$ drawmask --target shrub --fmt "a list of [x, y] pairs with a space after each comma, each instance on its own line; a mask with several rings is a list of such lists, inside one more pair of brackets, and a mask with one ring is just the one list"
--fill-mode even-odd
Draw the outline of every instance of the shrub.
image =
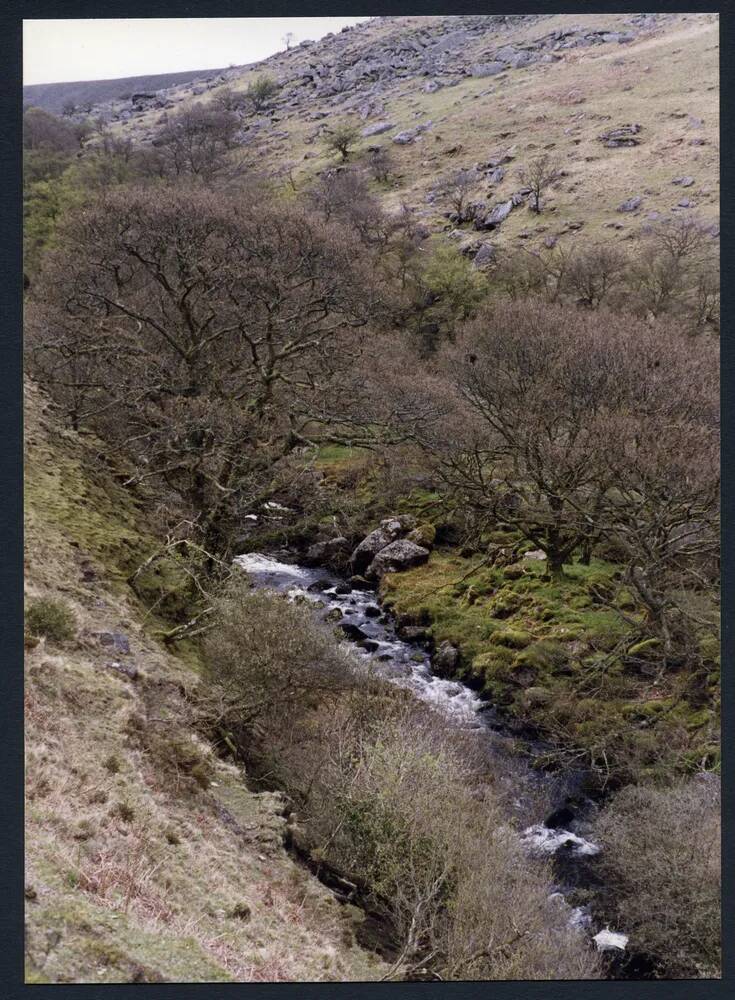
[[252, 591], [243, 578], [235, 578], [223, 592], [217, 604], [217, 624], [205, 642], [206, 671], [218, 715], [241, 734], [257, 724], [277, 730], [312, 702], [351, 683], [350, 662], [335, 642], [327, 626], [318, 627], [308, 609], [261, 591]]
[[26, 610], [25, 620], [26, 626], [31, 635], [38, 636], [43, 636], [54, 642], [62, 642], [72, 639], [76, 632], [76, 621], [73, 612], [65, 602], [48, 598], [42, 598], [32, 602]]
[[247, 97], [252, 103], [255, 110], [260, 111], [266, 106], [279, 90], [279, 85], [274, 79], [265, 74], [260, 74], [254, 81], [249, 84], [245, 93]]
[[720, 970], [720, 783], [714, 775], [704, 774], [669, 788], [627, 786], [602, 813], [597, 823], [597, 834], [604, 847], [599, 859], [621, 923], [630, 933], [633, 948], [647, 952], [658, 961], [660, 974], [667, 978], [718, 977]]
[[340, 153], [343, 161], [348, 159], [350, 151], [357, 141], [359, 137], [359, 129], [356, 125], [348, 121], [343, 121], [336, 123], [324, 136], [324, 143], [328, 151]]

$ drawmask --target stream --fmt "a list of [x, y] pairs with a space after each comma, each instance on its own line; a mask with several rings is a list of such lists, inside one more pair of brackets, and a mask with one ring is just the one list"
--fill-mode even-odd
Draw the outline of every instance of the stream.
[[[633, 956], [625, 955], [627, 935], [607, 928], [596, 927], [588, 907], [570, 905], [565, 898], [574, 889], [595, 887], [594, 858], [601, 849], [589, 836], [589, 826], [585, 819], [597, 807], [583, 792], [584, 771], [569, 769], [558, 774], [519, 764], [519, 749], [530, 755], [542, 753], [546, 746], [511, 733], [489, 704], [462, 682], [440, 678], [432, 673], [430, 655], [422, 644], [401, 639], [393, 619], [379, 607], [375, 590], [355, 590], [341, 578], [320, 567], [308, 568], [286, 561], [288, 552], [274, 556], [251, 552], [233, 560], [256, 585], [315, 606], [314, 613], [345, 633], [345, 640], [378, 676], [410, 690], [456, 727], [476, 731], [486, 755], [505, 790], [521, 832], [521, 842], [529, 854], [552, 856], [557, 884], [553, 895], [566, 910], [569, 922], [590, 934], [599, 950], [609, 953], [612, 978], [628, 978], [628, 967]], [[533, 808], [541, 793], [552, 805], [552, 811], [542, 823], [531, 821], [539, 816]]]

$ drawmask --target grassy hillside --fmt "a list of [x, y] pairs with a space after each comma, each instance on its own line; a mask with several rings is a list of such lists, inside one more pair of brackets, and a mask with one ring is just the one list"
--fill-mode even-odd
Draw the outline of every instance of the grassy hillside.
[[216, 758], [211, 747], [195, 735], [187, 692], [196, 684], [196, 672], [151, 639], [151, 622], [122, 578], [132, 555], [151, 551], [156, 544], [143, 527], [139, 510], [106, 469], [97, 442], [58, 430], [52, 407], [35, 386], [28, 387], [26, 409], [26, 604], [30, 610], [43, 598], [62, 603], [74, 616], [73, 636], [62, 641], [29, 639], [26, 672], [27, 796], [26, 869], [27, 981], [46, 982], [365, 980], [381, 976], [381, 961], [355, 944], [351, 907], [342, 907], [317, 880], [293, 862], [283, 848], [284, 802], [275, 794], [248, 791], [241, 770]]
[[[395, 126], [389, 133], [360, 140], [351, 159], [357, 166], [366, 161], [368, 146], [386, 146], [396, 162], [392, 184], [375, 189], [390, 209], [404, 202], [418, 208], [434, 232], [452, 228], [441, 215], [447, 206], [429, 196], [443, 174], [509, 155], [500, 183], [479, 183], [476, 194], [491, 205], [507, 200], [521, 185], [516, 168], [546, 151], [564, 171], [563, 179], [546, 197], [545, 211], [538, 217], [522, 206], [491, 237], [502, 245], [540, 246], [549, 235], [571, 241], [579, 234], [623, 240], [636, 234], [644, 221], [681, 210], [680, 200], [707, 218], [718, 216], [718, 24], [716, 15], [663, 15], [651, 25], [634, 31], [631, 42], [608, 41], [557, 49], [547, 41], [553, 33], [629, 32], [630, 16], [597, 14], [538, 17], [500, 23], [493, 20], [449, 51], [447, 65], [432, 75], [410, 63], [394, 77], [353, 81], [351, 75], [363, 52], [379, 61], [417, 36], [436, 45], [472, 18], [378, 18], [312, 46], [279, 54], [235, 76], [226, 86], [242, 91], [260, 71], [281, 81], [282, 91], [248, 137], [245, 153], [254, 170], [272, 172], [290, 161], [296, 186], [303, 186], [337, 159], [323, 149], [319, 136], [334, 120], [349, 119], [364, 128], [382, 120]], [[532, 51], [540, 44], [544, 59], [488, 77], [471, 75], [501, 47]], [[630, 122], [641, 126], [636, 147], [607, 148], [600, 137], [605, 131]], [[131, 136], [151, 134], [161, 112], [143, 111], [118, 127]], [[203, 98], [185, 86], [172, 95], [179, 108], [218, 95], [216, 86]], [[347, 80], [342, 90], [332, 95], [325, 84], [304, 83], [304, 74], [315, 72], [326, 66], [322, 81]], [[393, 143], [393, 137], [422, 123], [429, 127], [406, 145]], [[618, 207], [630, 197], [641, 197], [639, 208], [622, 214]], [[694, 179], [685, 191], [671, 182], [684, 175]], [[425, 92], [432, 80], [440, 85], [434, 92]]]

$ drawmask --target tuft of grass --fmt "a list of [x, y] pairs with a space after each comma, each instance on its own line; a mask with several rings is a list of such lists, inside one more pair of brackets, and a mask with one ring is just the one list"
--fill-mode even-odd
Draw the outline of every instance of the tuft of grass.
[[49, 598], [40, 598], [30, 603], [25, 614], [25, 625], [32, 636], [41, 636], [58, 643], [62, 643], [73, 638], [76, 633], [76, 618], [69, 605], [60, 600]]

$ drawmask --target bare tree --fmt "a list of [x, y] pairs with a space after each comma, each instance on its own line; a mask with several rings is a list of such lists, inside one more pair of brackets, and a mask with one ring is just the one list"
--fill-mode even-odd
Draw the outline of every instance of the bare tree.
[[296, 40], [296, 36], [294, 32], [290, 31], [285, 33], [282, 39], [287, 51], [291, 49], [294, 44]]
[[375, 180], [381, 183], [387, 183], [390, 179], [395, 169], [394, 162], [389, 149], [385, 146], [380, 146], [372, 151], [368, 163], [368, 169]]
[[145, 166], [147, 161], [153, 170], [165, 176], [181, 176], [192, 175], [208, 181], [228, 167], [228, 153], [236, 147], [236, 137], [239, 127], [239, 120], [233, 113], [210, 106], [195, 105], [170, 117], [153, 142], [153, 149], [149, 157], [142, 160]]
[[561, 175], [560, 170], [549, 154], [546, 153], [531, 161], [527, 166], [523, 166], [518, 169], [518, 176], [522, 183], [531, 189], [531, 209], [537, 213], [541, 212], [541, 198], [544, 192], [558, 181]]
[[[696, 351], [685, 337], [611, 314], [600, 321], [570, 307], [527, 301], [487, 308], [469, 327], [448, 358], [461, 401], [453, 438], [441, 458], [442, 473], [449, 488], [480, 516], [511, 523], [547, 554], [550, 573], [559, 575], [578, 547], [599, 534], [624, 540], [629, 555], [631, 581], [640, 591], [645, 582], [634, 566], [662, 567], [660, 594], [673, 560], [683, 563], [689, 528], [697, 522], [690, 555], [712, 553], [712, 532], [704, 526], [716, 519], [717, 468], [716, 453], [716, 357], [713, 351]], [[656, 615], [654, 595], [648, 605]]]
[[677, 313], [684, 316], [695, 331], [708, 325], [717, 329], [719, 314], [719, 286], [718, 245], [711, 226], [695, 216], [686, 214], [645, 228], [627, 278], [640, 312], [654, 316]]
[[195, 523], [210, 552], [227, 549], [226, 528], [260, 495], [268, 495], [278, 463], [310, 440], [311, 410], [323, 410], [335, 372], [352, 364], [361, 347], [351, 332], [371, 317], [372, 278], [362, 270], [349, 234], [314, 222], [297, 210], [263, 204], [258, 195], [231, 197], [181, 187], [117, 191], [68, 222], [38, 290], [39, 303], [29, 311], [29, 362], [81, 422], [90, 422], [114, 444], [126, 450], [136, 465], [133, 481], [155, 480]]
[[586, 246], [575, 245], [569, 254], [563, 284], [578, 297], [578, 303], [589, 308], [598, 308], [607, 298], [612, 290], [622, 282], [629, 264], [629, 257], [615, 245], [608, 242]]
[[460, 169], [444, 179], [441, 186], [445, 197], [455, 215], [459, 217], [459, 221], [464, 221], [463, 214], [468, 200], [477, 186], [477, 176], [474, 170]]

